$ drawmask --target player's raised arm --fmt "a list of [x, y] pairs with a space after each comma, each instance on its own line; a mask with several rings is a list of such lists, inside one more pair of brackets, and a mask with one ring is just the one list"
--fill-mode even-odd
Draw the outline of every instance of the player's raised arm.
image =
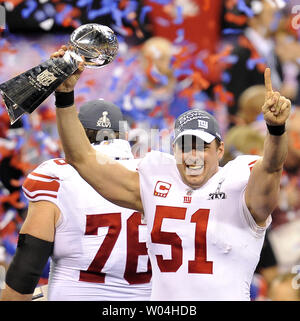
[[[104, 197], [115, 204], [141, 211], [143, 210], [140, 197], [139, 184], [139, 177], [138, 173], [127, 169], [107, 156], [95, 151], [90, 144], [83, 128], [78, 118], [77, 111], [74, 101], [74, 88], [84, 67], [82, 62], [76, 72], [72, 75], [62, 84], [56, 89], [56, 116], [58, 129], [67, 162], [72, 165], [87, 182], [98, 192]], [[64, 45], [60, 50], [51, 56], [56, 57], [63, 56], [67, 49]]]
[[270, 69], [266, 67], [265, 74], [265, 86], [266, 90], [265, 101], [262, 110], [268, 130], [264, 146], [263, 157], [255, 165], [252, 170], [245, 193], [246, 204], [254, 218], [258, 224], [264, 224], [265, 221], [275, 208], [277, 204], [279, 194], [280, 182], [283, 167], [287, 154], [287, 136], [285, 132], [285, 124], [290, 114], [291, 102], [278, 92], [274, 92], [272, 88], [271, 75]]

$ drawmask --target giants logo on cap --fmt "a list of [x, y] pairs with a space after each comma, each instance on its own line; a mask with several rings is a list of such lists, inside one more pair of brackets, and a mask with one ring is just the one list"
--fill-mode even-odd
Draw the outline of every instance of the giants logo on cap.
[[198, 118], [198, 127], [201, 128], [208, 129], [208, 122], [204, 120], [199, 120]]
[[157, 181], [154, 191], [154, 196], [156, 196], [163, 197], [163, 198], [167, 197], [169, 191], [171, 187], [171, 184], [167, 183], [168, 182]]

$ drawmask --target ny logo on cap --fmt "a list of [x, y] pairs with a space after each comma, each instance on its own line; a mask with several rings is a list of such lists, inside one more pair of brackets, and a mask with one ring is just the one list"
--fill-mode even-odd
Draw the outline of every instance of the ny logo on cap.
[[109, 112], [105, 111], [102, 113], [102, 117], [99, 118], [97, 122], [97, 126], [107, 128], [111, 127], [111, 123], [109, 118], [107, 117], [108, 113]]
[[198, 119], [198, 127], [201, 128], [208, 129], [208, 122], [203, 120]]

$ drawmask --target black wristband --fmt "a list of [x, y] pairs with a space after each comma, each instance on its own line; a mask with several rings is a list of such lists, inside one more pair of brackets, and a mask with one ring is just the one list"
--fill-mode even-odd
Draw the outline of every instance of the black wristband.
[[279, 136], [281, 136], [285, 131], [285, 124], [279, 126], [275, 126], [269, 125], [267, 123], [268, 132], [269, 130], [270, 135]]
[[55, 92], [55, 104], [57, 108], [64, 108], [72, 106], [74, 103], [74, 91], [70, 91], [72, 92]]

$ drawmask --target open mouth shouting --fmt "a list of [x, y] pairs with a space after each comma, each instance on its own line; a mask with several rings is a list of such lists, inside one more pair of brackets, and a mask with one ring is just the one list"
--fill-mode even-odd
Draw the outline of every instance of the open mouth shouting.
[[197, 162], [193, 162], [185, 161], [185, 170], [187, 175], [190, 175], [194, 176], [202, 174], [202, 173], [204, 169], [204, 164], [203, 162], [199, 163]]

